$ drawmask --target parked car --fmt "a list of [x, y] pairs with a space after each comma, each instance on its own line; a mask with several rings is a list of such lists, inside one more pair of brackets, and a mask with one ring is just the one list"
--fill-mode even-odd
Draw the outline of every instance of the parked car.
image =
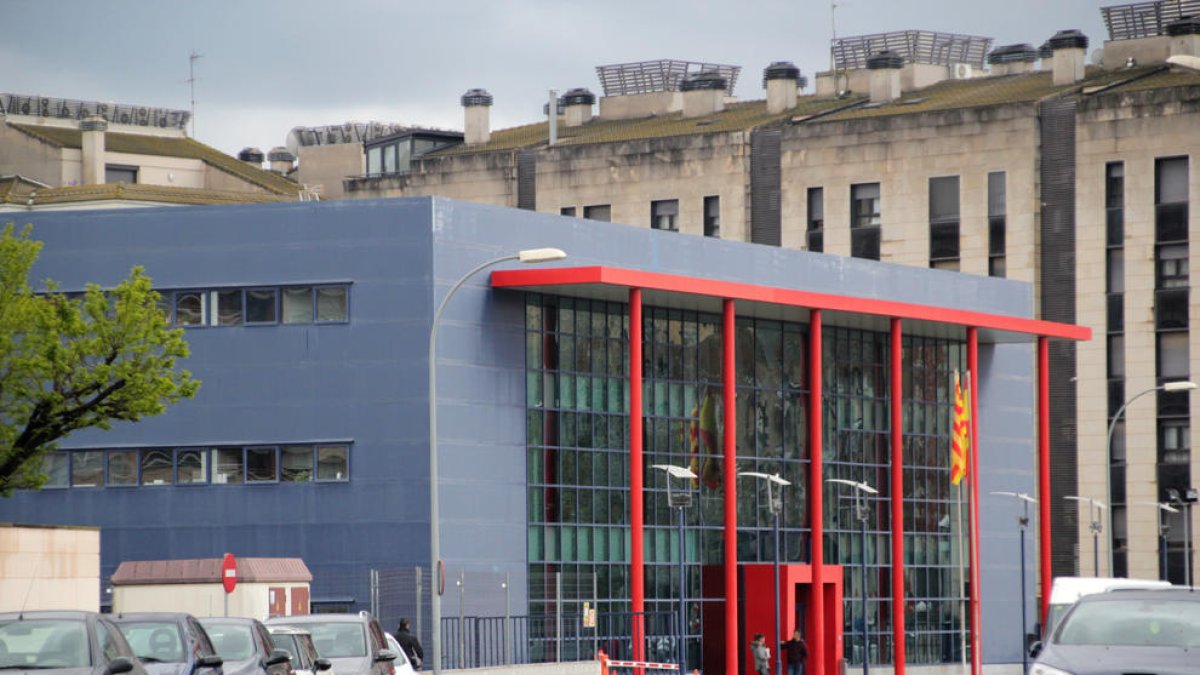
[[36, 671], [40, 675], [50, 675], [54, 670], [73, 675], [148, 675], [146, 670], [116, 626], [107, 619], [96, 613], [77, 611], [27, 611], [0, 614], [0, 670], [17, 674]]
[[1079, 598], [1089, 595], [1118, 589], [1135, 588], [1142, 589], [1165, 588], [1172, 586], [1168, 581], [1122, 578], [1100, 577], [1056, 577], [1052, 584], [1048, 615], [1043, 635], [1050, 636], [1061, 619]]
[[294, 671], [297, 675], [315, 675], [319, 672], [325, 675], [335, 675], [330, 660], [319, 656], [312, 641], [311, 635], [307, 630], [290, 626], [279, 626], [273, 625], [268, 627], [271, 638], [276, 648], [281, 649], [289, 653]]
[[275, 617], [267, 620], [270, 625], [284, 625], [297, 627], [309, 631], [319, 655], [330, 660], [338, 675], [395, 675], [395, 662], [400, 655], [388, 647], [384, 632], [377, 619], [367, 612], [355, 614], [322, 614]]
[[226, 617], [207, 617], [198, 619], [210, 637], [217, 652], [224, 660], [224, 675], [294, 675], [289, 653], [275, 647], [266, 628], [262, 622], [253, 619]]
[[385, 637], [390, 649], [397, 654], [397, 658], [393, 663], [396, 675], [407, 675], [414, 674], [419, 668], [412, 663], [407, 654], [394, 636], [390, 633], [385, 633]]
[[117, 614], [111, 618], [151, 675], [222, 675], [223, 659], [217, 652], [207, 633], [194, 616], [186, 613], [141, 612]]
[[1031, 651], [1036, 658], [1029, 675], [1107, 675], [1113, 673], [1157, 673], [1161, 675], [1200, 674], [1200, 592], [1182, 588], [1149, 590], [1114, 590], [1081, 597], [1064, 617], [1047, 642], [1035, 644]]

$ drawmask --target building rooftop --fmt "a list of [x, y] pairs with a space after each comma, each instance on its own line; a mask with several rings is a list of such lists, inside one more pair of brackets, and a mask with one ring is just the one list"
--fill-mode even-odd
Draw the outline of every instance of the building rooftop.
[[296, 200], [296, 194], [254, 193], [145, 184], [115, 183], [58, 187], [49, 187], [19, 176], [2, 176], [0, 180], [0, 211], [7, 210], [4, 205], [14, 205], [27, 208], [84, 203], [95, 201], [121, 201], [145, 203], [153, 205], [206, 205], [260, 203], [271, 203]]

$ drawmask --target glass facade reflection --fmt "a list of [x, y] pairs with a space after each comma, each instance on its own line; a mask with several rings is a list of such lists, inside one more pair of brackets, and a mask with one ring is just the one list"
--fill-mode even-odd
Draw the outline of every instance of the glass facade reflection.
[[[530, 294], [526, 306], [529, 610], [532, 616], [554, 615], [557, 574], [567, 603], [594, 602], [601, 613], [630, 611], [629, 554], [628, 317], [626, 304]], [[650, 468], [657, 463], [691, 467], [699, 478], [671, 486], [692, 489], [696, 500], [685, 511], [684, 555], [689, 662], [699, 660], [702, 602], [723, 603], [724, 597], [702, 597], [701, 568], [723, 562], [723, 335], [720, 315], [646, 306], [643, 323], [646, 612], [677, 613], [680, 594], [678, 512], [669, 506], [665, 472]], [[823, 456], [825, 477], [865, 481], [880, 490], [870, 503], [865, 547], [853, 509], [852, 493], [832, 484], [825, 488], [825, 563], [844, 566], [846, 657], [859, 664], [865, 652], [876, 663], [891, 662], [889, 335], [884, 332], [825, 327]], [[950, 377], [964, 362], [965, 351], [959, 342], [912, 337], [904, 339], [905, 580], [908, 663], [937, 663], [957, 660], [961, 590], [958, 581], [958, 512], [949, 483]], [[737, 470], [778, 473], [793, 484], [784, 489], [780, 560], [786, 563], [810, 563], [811, 544], [808, 523], [808, 326], [797, 323], [739, 317], [736, 326]], [[776, 557], [765, 482], [741, 477], [737, 492], [737, 558], [741, 563], [772, 563]], [[863, 650], [863, 626], [871, 633], [869, 650]], [[868, 595], [865, 614], [861, 602], [864, 584]]]

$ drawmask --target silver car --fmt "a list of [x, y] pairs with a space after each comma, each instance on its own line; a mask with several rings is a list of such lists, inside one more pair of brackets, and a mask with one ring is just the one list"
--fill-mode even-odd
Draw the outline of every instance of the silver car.
[[335, 675], [331, 660], [320, 657], [313, 643], [311, 635], [307, 630], [291, 626], [272, 626], [268, 627], [273, 642], [276, 648], [281, 649], [289, 653], [294, 671], [298, 675], [315, 675], [319, 672], [323, 675]]
[[322, 614], [285, 616], [268, 619], [269, 626], [291, 626], [308, 631], [319, 656], [330, 660], [338, 675], [396, 675], [394, 663], [401, 656], [389, 648], [383, 631], [377, 619], [367, 612], [355, 614]]

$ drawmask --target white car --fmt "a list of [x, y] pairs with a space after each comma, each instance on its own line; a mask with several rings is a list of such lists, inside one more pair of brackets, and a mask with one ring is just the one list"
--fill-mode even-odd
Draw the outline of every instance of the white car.
[[271, 638], [276, 648], [282, 649], [291, 655], [293, 669], [296, 675], [335, 675], [331, 661], [319, 656], [313, 644], [311, 634], [306, 630], [290, 626], [277, 626], [273, 625], [268, 627]]
[[415, 674], [415, 670], [410, 662], [406, 653], [401, 647], [395, 637], [390, 633], [384, 633], [390, 649], [398, 654], [398, 656], [394, 663], [396, 675], [408, 675]]

